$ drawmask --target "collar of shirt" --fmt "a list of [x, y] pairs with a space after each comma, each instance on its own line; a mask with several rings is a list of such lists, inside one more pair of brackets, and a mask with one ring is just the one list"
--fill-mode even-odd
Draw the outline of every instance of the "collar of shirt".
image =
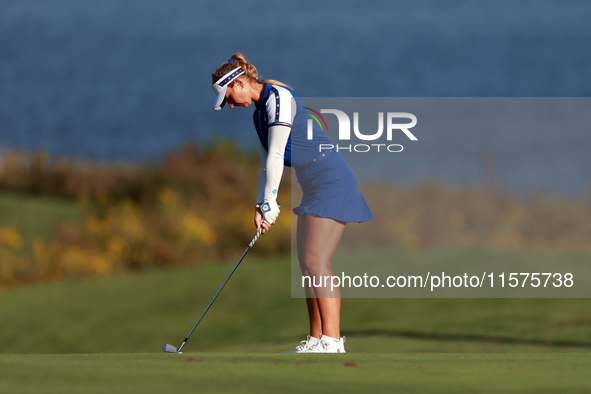
[[266, 107], [266, 102], [269, 95], [270, 90], [272, 85], [270, 83], [266, 83], [264, 84], [263, 93], [261, 99], [259, 102], [260, 103], [256, 103], [256, 107], [257, 109], [261, 109]]

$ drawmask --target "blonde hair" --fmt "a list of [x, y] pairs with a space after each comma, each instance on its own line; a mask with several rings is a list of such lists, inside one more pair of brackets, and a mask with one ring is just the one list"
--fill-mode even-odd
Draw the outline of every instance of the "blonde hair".
[[[213, 81], [214, 83], [220, 78], [234, 69], [240, 67], [244, 70], [244, 74], [253, 82], [259, 83], [260, 76], [255, 66], [250, 63], [241, 53], [235, 53], [230, 57], [235, 61], [233, 62], [228, 61], [219, 66], [215, 73], [213, 75]], [[270, 83], [276, 85], [282, 86], [292, 90], [290, 86], [279, 81], [271, 79], [262, 79], [262, 83]], [[231, 87], [235, 81], [234, 81], [227, 86]]]

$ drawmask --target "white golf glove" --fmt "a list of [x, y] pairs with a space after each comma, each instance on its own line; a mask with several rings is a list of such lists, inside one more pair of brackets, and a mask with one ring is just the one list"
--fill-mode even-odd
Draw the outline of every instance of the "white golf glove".
[[270, 223], [274, 223], [276, 220], [280, 212], [280, 210], [279, 206], [276, 201], [267, 201], [262, 204], [261, 209], [263, 216], [265, 220], [266, 221]]

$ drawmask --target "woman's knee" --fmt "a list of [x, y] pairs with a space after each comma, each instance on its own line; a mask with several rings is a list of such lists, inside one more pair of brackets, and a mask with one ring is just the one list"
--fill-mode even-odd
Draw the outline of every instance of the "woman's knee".
[[331, 271], [330, 259], [305, 259], [304, 264], [302, 270], [308, 271], [310, 274], [315, 275], [320, 274]]

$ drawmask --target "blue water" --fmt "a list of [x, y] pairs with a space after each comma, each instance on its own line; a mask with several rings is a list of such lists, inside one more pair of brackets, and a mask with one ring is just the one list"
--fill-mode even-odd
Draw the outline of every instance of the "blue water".
[[[384, 97], [545, 96], [591, 96], [591, 23], [591, 4], [587, 1], [402, 1], [256, 2], [223, 3], [188, 0], [51, 0], [1, 0], [0, 5], [0, 149], [24, 148], [105, 161], [153, 161], [185, 141], [205, 141], [214, 136], [237, 138], [245, 148], [256, 147], [257, 140], [251, 122], [252, 111], [241, 109], [212, 111], [211, 73], [235, 51], [242, 51], [256, 65], [263, 76], [289, 82], [300, 96]], [[582, 191], [590, 182], [582, 175], [567, 185], [556, 184], [557, 190]], [[586, 155], [569, 158], [571, 169], [590, 164]], [[512, 149], [518, 149], [522, 143], [517, 135]], [[461, 168], [461, 151], [457, 154], [458, 165], [450, 168]]]

